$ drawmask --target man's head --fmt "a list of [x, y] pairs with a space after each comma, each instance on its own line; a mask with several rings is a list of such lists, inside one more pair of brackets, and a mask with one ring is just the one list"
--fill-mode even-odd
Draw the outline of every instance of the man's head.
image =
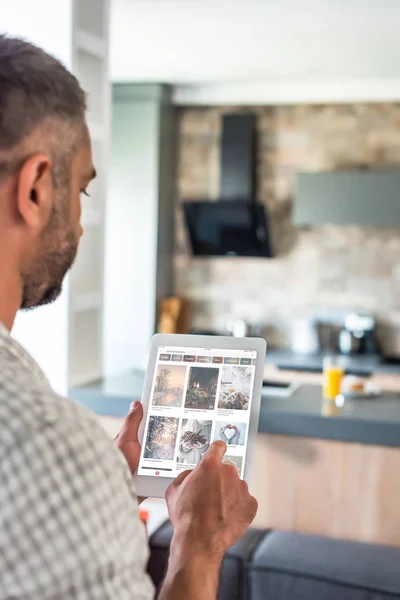
[[29, 308], [50, 302], [59, 295], [64, 277], [74, 260], [82, 231], [80, 223], [81, 208], [80, 199], [94, 175], [90, 139], [85, 120], [86, 105], [84, 93], [75, 77], [56, 60], [38, 48], [26, 42], [0, 35], [0, 275], [7, 265], [9, 277], [20, 284], [20, 308]]

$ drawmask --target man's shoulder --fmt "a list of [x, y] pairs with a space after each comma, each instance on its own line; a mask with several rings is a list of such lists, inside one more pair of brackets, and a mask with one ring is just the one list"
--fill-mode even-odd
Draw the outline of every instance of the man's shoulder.
[[136, 579], [137, 596], [152, 598], [152, 585], [144, 573], [147, 556], [145, 532], [138, 517], [137, 497], [128, 464], [93, 414], [81, 406], [55, 393], [34, 360], [0, 328], [0, 467], [2, 484], [0, 488], [0, 578], [5, 597], [66, 598], [67, 589], [79, 590], [79, 597], [96, 598], [131, 596], [132, 577]]
[[0, 347], [0, 447], [6, 452], [8, 443], [12, 445], [18, 440], [33, 436], [38, 432], [45, 433], [46, 429], [69, 429], [73, 431], [76, 427], [82, 432], [94, 432], [107, 442], [108, 438], [94, 415], [88, 410], [69, 399], [58, 395], [51, 387], [45, 376], [39, 367], [28, 354], [16, 344], [2, 342]]
[[30, 364], [19, 360], [15, 361], [12, 353], [7, 355], [0, 345], [0, 462], [12, 456], [13, 460], [21, 463], [17, 456], [26, 458], [31, 455], [52, 455], [61, 470], [68, 465], [76, 471], [84, 471], [88, 469], [97, 469], [96, 474], [100, 477], [100, 472], [111, 473], [127, 483], [127, 490], [136, 497], [127, 463], [95, 415], [83, 406], [65, 397], [58, 395], [51, 387], [42, 373], [30, 368]]

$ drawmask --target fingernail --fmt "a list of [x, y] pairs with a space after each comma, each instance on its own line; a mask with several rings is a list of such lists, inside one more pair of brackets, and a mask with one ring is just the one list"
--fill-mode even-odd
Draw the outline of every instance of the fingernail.
[[141, 403], [137, 401], [133, 401], [135, 402], [132, 402], [130, 406], [130, 410], [132, 410], [139, 406], [140, 404]]

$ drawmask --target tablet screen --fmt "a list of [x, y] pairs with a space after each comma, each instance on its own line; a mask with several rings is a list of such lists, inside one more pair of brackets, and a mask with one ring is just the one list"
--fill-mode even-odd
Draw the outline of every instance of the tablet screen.
[[197, 465], [212, 442], [216, 440], [223, 440], [228, 447], [223, 461], [228, 461], [237, 468], [239, 476], [243, 477], [248, 437], [248, 427], [250, 417], [257, 355], [257, 351], [167, 347], [158, 348], [151, 395], [146, 419], [142, 450], [138, 471], [139, 475], [174, 478], [182, 471], [193, 468]]

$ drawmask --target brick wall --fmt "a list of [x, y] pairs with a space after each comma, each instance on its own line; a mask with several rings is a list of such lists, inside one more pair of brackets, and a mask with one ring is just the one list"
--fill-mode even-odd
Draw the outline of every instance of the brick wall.
[[383, 336], [389, 326], [400, 324], [400, 230], [328, 226], [307, 231], [299, 230], [290, 222], [296, 171], [329, 171], [367, 166], [400, 168], [400, 103], [386, 104], [256, 107], [251, 108], [257, 114], [258, 132], [257, 175], [258, 199], [267, 205], [271, 215], [273, 241], [277, 257], [271, 260], [263, 259], [220, 258], [202, 259], [190, 257], [179, 204], [182, 199], [217, 198], [219, 186], [219, 142], [221, 130], [221, 114], [242, 108], [178, 108], [179, 143], [177, 225], [175, 267], [176, 291], [193, 301], [193, 327], [223, 330], [227, 319], [238, 318], [260, 322], [273, 345], [283, 345], [289, 341], [292, 321], [321, 308], [372, 310], [381, 320]]

